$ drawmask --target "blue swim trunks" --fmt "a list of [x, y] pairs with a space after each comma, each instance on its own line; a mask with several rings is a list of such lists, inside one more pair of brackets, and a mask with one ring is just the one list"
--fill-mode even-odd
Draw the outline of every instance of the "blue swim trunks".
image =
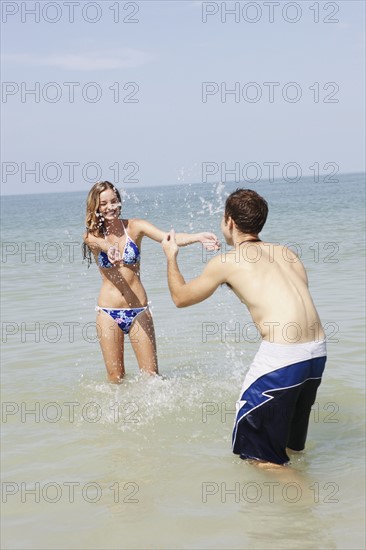
[[242, 390], [236, 408], [236, 416], [233, 433], [233, 452], [244, 459], [256, 459], [283, 465], [289, 461], [285, 447], [298, 451], [304, 449], [307, 433], [311, 408], [315, 401], [317, 389], [320, 384], [326, 361], [326, 341], [297, 344], [280, 344], [263, 341], [245, 377]]

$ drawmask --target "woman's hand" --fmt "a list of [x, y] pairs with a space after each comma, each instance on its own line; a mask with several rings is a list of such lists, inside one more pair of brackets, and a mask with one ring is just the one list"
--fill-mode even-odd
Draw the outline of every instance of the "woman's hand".
[[221, 245], [215, 234], [208, 232], [197, 233], [198, 241], [199, 242], [201, 242], [206, 249], [209, 250], [219, 250], [221, 246]]
[[114, 265], [118, 265], [122, 263], [122, 256], [119, 250], [117, 242], [116, 244], [109, 247], [107, 254], [109, 261]]

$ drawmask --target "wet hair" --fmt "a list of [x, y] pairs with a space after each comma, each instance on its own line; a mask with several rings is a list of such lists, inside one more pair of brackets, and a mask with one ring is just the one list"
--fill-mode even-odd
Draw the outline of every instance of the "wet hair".
[[[113, 190], [120, 204], [119, 209], [120, 214], [122, 200], [118, 190], [110, 181], [100, 181], [93, 185], [88, 194], [86, 205], [86, 214], [85, 223], [87, 236], [90, 233], [98, 237], [103, 237], [103, 229], [104, 221], [99, 212], [100, 200], [100, 194], [107, 189]], [[83, 259], [88, 261], [88, 268], [92, 260], [91, 251], [87, 244], [84, 241], [83, 246]]]
[[253, 190], [247, 189], [238, 189], [230, 194], [225, 203], [225, 222], [231, 217], [240, 232], [244, 233], [257, 234], [261, 231], [266, 221], [268, 213], [268, 205], [265, 199]]

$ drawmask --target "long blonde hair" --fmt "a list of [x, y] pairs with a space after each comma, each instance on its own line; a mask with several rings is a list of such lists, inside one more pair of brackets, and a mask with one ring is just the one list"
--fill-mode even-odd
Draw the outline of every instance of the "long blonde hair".
[[[103, 231], [104, 221], [99, 212], [100, 200], [100, 194], [107, 189], [113, 190], [120, 204], [119, 213], [121, 212], [121, 204], [122, 202], [120, 194], [117, 188], [109, 181], [100, 181], [93, 185], [88, 194], [86, 205], [86, 214], [85, 223], [87, 236], [90, 233], [98, 237], [103, 237]], [[88, 261], [88, 268], [92, 260], [91, 251], [87, 244], [84, 241], [83, 246], [83, 259]]]

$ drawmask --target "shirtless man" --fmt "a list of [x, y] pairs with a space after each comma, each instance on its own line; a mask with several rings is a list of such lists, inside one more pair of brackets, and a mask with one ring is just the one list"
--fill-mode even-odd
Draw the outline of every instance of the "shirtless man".
[[246, 306], [263, 339], [259, 349], [246, 375], [236, 408], [236, 416], [233, 433], [233, 452], [244, 459], [251, 459], [263, 463], [283, 465], [290, 461], [285, 448], [299, 452], [304, 449], [311, 407], [315, 401], [317, 389], [320, 384], [326, 360], [326, 350], [325, 335], [317, 312], [309, 292], [307, 275], [304, 266], [294, 252], [282, 245], [263, 242], [257, 237], [264, 225], [268, 214], [268, 203], [253, 190], [238, 189], [227, 198], [221, 228], [227, 244], [234, 246], [231, 251], [217, 255], [209, 261], [201, 275], [186, 283], [177, 264], [178, 249], [173, 229], [161, 242], [167, 258], [169, 290], [176, 307], [187, 307], [207, 299], [221, 284], [226, 283]]

